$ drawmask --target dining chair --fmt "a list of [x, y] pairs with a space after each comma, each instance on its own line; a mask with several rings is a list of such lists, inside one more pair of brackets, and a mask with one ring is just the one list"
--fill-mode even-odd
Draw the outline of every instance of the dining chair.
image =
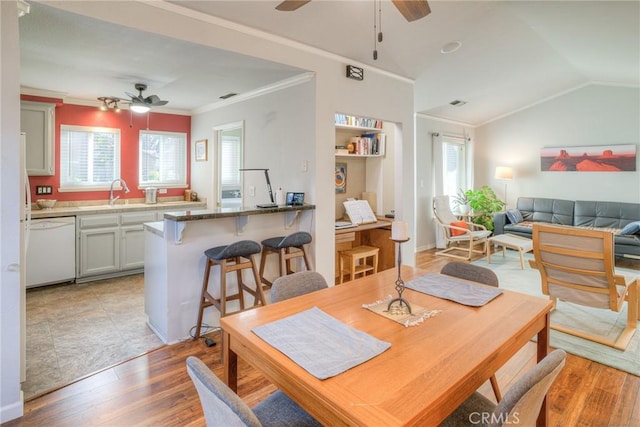
[[626, 299], [627, 303], [627, 319], [626, 326], [615, 339], [593, 334], [564, 325], [555, 324], [552, 317], [551, 328], [559, 331], [622, 350], [626, 349], [637, 329], [639, 309], [638, 292], [640, 276], [627, 273], [623, 274], [615, 269], [614, 246], [614, 235], [608, 231], [583, 229], [579, 228], [536, 223], [533, 226], [533, 244], [534, 259], [530, 261], [531, 268], [538, 268], [541, 277], [542, 293], [549, 296], [555, 307], [558, 299], [564, 302], [618, 312], [622, 310]]
[[290, 426], [322, 426], [315, 419], [279, 390], [272, 394], [252, 409], [236, 394], [230, 389], [197, 357], [189, 356], [186, 361], [187, 371], [197, 390], [207, 426], [211, 427], [224, 426], [229, 427]]
[[566, 351], [557, 349], [550, 353], [532, 369], [513, 384], [500, 402], [496, 405], [476, 391], [442, 423], [440, 427], [483, 426], [490, 426], [495, 427], [512, 425], [535, 426], [544, 399], [551, 385], [562, 369], [566, 360]]
[[[489, 285], [495, 287], [499, 286], [498, 278], [494, 272], [487, 268], [467, 263], [465, 262], [453, 261], [448, 263], [441, 269], [440, 273], [446, 275], [470, 281]], [[497, 401], [498, 403], [502, 398], [501, 393], [497, 379], [494, 373], [489, 379]]]
[[[436, 255], [447, 256], [464, 260], [470, 260], [473, 254], [486, 254], [487, 246], [487, 238], [491, 235], [491, 231], [487, 230], [484, 226], [467, 221], [460, 220], [451, 212], [449, 200], [449, 196], [435, 196], [433, 199], [433, 212], [436, 225], [442, 229], [443, 235], [447, 246], [442, 250], [436, 252]], [[476, 249], [477, 245], [482, 245], [482, 249]]]
[[320, 273], [311, 271], [301, 271], [275, 279], [272, 285], [271, 292], [271, 302], [274, 303], [329, 287], [326, 281]]

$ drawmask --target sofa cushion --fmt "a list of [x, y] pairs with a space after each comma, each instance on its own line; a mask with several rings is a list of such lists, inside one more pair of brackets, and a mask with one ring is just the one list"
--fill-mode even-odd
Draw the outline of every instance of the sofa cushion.
[[506, 211], [506, 215], [509, 220], [511, 224], [517, 224], [523, 221], [523, 216], [521, 212], [517, 209], [512, 209], [514, 210], [510, 210]]
[[574, 225], [579, 226], [591, 226], [601, 228], [616, 228], [623, 229], [627, 224], [640, 220], [640, 203], [634, 203], [612, 202], [602, 201], [575, 201], [575, 210]]
[[574, 205], [575, 201], [557, 199], [519, 197], [516, 208], [521, 212], [525, 221], [544, 222], [565, 225], [573, 225]]
[[640, 221], [636, 221], [628, 224], [617, 234], [621, 235], [629, 235], [640, 234]]

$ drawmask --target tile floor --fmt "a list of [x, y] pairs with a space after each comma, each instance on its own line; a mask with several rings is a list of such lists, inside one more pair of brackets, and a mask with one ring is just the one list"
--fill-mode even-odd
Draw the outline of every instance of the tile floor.
[[87, 375], [164, 345], [147, 326], [144, 310], [144, 276], [140, 274], [88, 283], [51, 286], [27, 290], [26, 300], [27, 328], [26, 337], [26, 379], [23, 390], [27, 399], [72, 382]]

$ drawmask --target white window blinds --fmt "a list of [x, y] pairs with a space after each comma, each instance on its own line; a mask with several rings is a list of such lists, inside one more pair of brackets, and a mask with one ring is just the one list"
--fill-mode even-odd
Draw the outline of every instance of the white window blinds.
[[220, 156], [221, 162], [220, 166], [221, 178], [221, 185], [223, 190], [232, 189], [240, 189], [241, 181], [241, 177], [239, 169], [241, 168], [241, 152], [241, 138], [234, 136], [223, 136], [220, 144]]
[[107, 186], [120, 175], [120, 129], [86, 127], [62, 125], [61, 130], [60, 165], [60, 184], [61, 190], [91, 190]]
[[142, 186], [150, 186], [148, 185], [170, 187], [185, 186], [187, 182], [187, 152], [186, 133], [161, 132], [153, 131], [141, 131], [139, 142], [139, 184]]

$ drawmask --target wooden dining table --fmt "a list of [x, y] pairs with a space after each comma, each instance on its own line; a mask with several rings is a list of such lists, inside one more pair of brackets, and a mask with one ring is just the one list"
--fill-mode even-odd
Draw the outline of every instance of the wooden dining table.
[[[395, 426], [437, 426], [529, 341], [537, 335], [537, 360], [541, 360], [548, 352], [550, 301], [506, 290], [482, 307], [471, 307], [408, 289], [402, 295], [410, 304], [442, 312], [418, 325], [408, 327], [362, 307], [389, 296], [396, 297], [395, 285], [397, 270], [391, 269], [344, 284], [222, 318], [224, 379], [232, 390], [237, 391], [238, 356], [257, 369], [274, 384], [324, 425]], [[252, 332], [253, 328], [299, 313], [314, 306], [347, 325], [390, 343], [390, 348], [372, 359], [328, 379], [318, 379]], [[402, 266], [402, 277], [405, 282], [426, 274], [424, 270]], [[547, 407], [545, 401], [538, 419], [538, 425], [546, 425]]]

